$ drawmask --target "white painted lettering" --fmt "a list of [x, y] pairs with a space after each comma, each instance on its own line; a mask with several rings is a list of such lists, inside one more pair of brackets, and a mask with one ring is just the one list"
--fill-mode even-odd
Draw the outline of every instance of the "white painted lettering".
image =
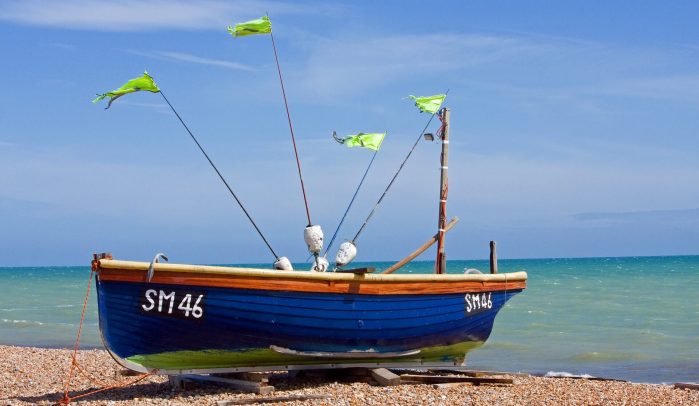
[[192, 309], [192, 316], [196, 318], [198, 318], [202, 317], [203, 313], [203, 308], [198, 305], [201, 301], [204, 295], [202, 294], [196, 300]]
[[166, 294], [164, 291], [160, 290], [158, 312], [162, 312], [162, 308], [163, 300], [170, 300], [170, 306], [169, 304], [168, 314], [172, 314], [172, 311], [174, 303], [175, 296], [175, 292], [170, 292], [172, 293]]
[[157, 295], [157, 291], [152, 289], [150, 289], [145, 292], [145, 296], [146, 300], [150, 303], [147, 305], [143, 304], [142, 307], [144, 311], [150, 311], [154, 309], [155, 303], [152, 297], [153, 295]]
[[190, 312], [192, 309], [191, 305], [191, 301], [192, 295], [190, 294], [186, 294], [184, 298], [181, 301], [177, 308], [184, 311], [185, 313], [185, 317], [188, 317]]

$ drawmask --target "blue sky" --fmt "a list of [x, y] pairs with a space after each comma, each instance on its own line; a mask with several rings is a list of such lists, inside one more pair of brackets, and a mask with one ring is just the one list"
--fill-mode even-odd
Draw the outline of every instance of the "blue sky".
[[[112, 1], [67, 0], [58, 2], [0, 0], [0, 73], [4, 79], [0, 100], [0, 265], [88, 264], [92, 252], [111, 251], [117, 258], [143, 260], [162, 250], [175, 262], [222, 263], [271, 262], [270, 254], [158, 94], [128, 94], [107, 111], [89, 102], [95, 93], [111, 90], [147, 70], [193, 130], [278, 252], [298, 262], [306, 258], [302, 234], [306, 221], [270, 40], [265, 36], [232, 39], [224, 27], [269, 13], [274, 27], [314, 222], [322, 225], [329, 239], [370, 157], [370, 151], [343, 148], [330, 139], [330, 133], [389, 131], [383, 147], [339, 238], [352, 237], [427, 120], [403, 97], [450, 91], [447, 105], [452, 109], [449, 214], [462, 220], [447, 237], [448, 259], [486, 258], [489, 239], [497, 240], [501, 258], [699, 254], [699, 29], [696, 2], [430, 2]], [[436, 230], [439, 144], [422, 142], [360, 240], [358, 261], [399, 259], [424, 242]]]

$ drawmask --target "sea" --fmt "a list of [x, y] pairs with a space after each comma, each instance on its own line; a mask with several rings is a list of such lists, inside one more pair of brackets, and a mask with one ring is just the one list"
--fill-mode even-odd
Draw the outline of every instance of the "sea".
[[[699, 382], [699, 256], [664, 256], [660, 257], [581, 258], [499, 260], [499, 272], [526, 271], [529, 279], [527, 289], [510, 300], [497, 316], [491, 336], [483, 347], [468, 353], [466, 364], [475, 369], [527, 372], [542, 375], [587, 375], [651, 383]], [[90, 275], [89, 266], [57, 267], [0, 268], [0, 343], [4, 345], [73, 348]], [[96, 298], [93, 284], [90, 292], [81, 341], [81, 348], [102, 348], [98, 327]], [[465, 268], [475, 268], [487, 273], [489, 268], [488, 260], [448, 261], [448, 273], [463, 273]], [[398, 272], [417, 274], [433, 272], [433, 262], [412, 262]], [[388, 267], [391, 262], [357, 263], [362, 266]]]

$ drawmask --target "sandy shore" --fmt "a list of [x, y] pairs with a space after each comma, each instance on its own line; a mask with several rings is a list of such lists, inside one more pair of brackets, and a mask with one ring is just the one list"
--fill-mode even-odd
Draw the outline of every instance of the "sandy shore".
[[[368, 377], [317, 374], [290, 378], [284, 372], [269, 378], [277, 390], [271, 396], [285, 396], [305, 394], [317, 394], [330, 395], [328, 399], [289, 402], [285, 404], [370, 405], [481, 405], [662, 405], [699, 405], [699, 391], [678, 389], [665, 385], [637, 384], [618, 382], [520, 376], [514, 376], [514, 386], [499, 386], [461, 384], [440, 389], [428, 384], [385, 387], [377, 385]], [[70, 350], [0, 346], [0, 374], [2, 381], [0, 388], [0, 405], [51, 404], [62, 398], [71, 355]], [[209, 385], [196, 385], [183, 391], [175, 391], [164, 376], [151, 376], [131, 386], [113, 389], [73, 401], [77, 404], [94, 405], [146, 404], [151, 405], [215, 405], [217, 401], [261, 397], [258, 395], [236, 392], [223, 386]], [[81, 350], [78, 356], [78, 363], [95, 382], [78, 373], [73, 379], [70, 393], [74, 396], [89, 390], [135, 379], [121, 374], [123, 370], [103, 350]]]

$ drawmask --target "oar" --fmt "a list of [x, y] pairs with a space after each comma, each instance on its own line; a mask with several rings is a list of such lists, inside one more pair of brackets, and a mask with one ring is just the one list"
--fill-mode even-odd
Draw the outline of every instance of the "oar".
[[[388, 274], [392, 273], [406, 264], [412, 260], [433, 245], [437, 241], [439, 237], [439, 232], [430, 239], [424, 244], [412, 253], [400, 261], [396, 263], [382, 272], [382, 274]], [[444, 229], [445, 233], [449, 231], [460, 219], [457, 217], [453, 217]]]

